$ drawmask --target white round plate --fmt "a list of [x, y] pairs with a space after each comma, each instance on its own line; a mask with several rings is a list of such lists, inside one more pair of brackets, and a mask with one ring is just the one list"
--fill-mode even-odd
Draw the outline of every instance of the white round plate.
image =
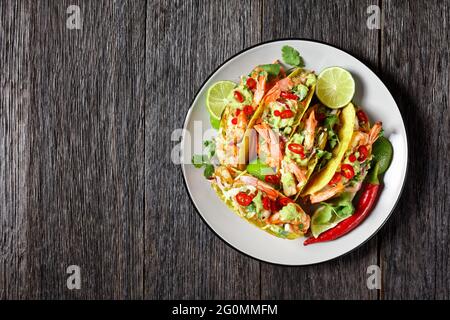
[[[181, 144], [182, 170], [189, 195], [202, 218], [217, 235], [234, 248], [252, 257], [266, 262], [285, 265], [308, 265], [327, 261], [349, 252], [362, 244], [374, 235], [388, 219], [400, 196], [406, 176], [408, 157], [407, 137], [404, 124], [398, 108], [392, 96], [384, 84], [367, 66], [351, 55], [330, 45], [309, 40], [289, 39], [264, 43], [245, 50], [231, 58], [219, 67], [204, 83], [197, 94], [186, 116]], [[257, 228], [235, 214], [219, 199], [203, 175], [203, 170], [195, 168], [190, 162], [193, 151], [194, 144], [201, 144], [202, 137], [198, 132], [211, 133], [209, 115], [205, 105], [206, 93], [209, 86], [220, 80], [230, 80], [238, 82], [240, 76], [249, 72], [256, 65], [270, 63], [277, 59], [281, 59], [281, 49], [285, 44], [296, 48], [304, 59], [306, 68], [319, 72], [326, 67], [339, 66], [349, 70], [355, 79], [357, 91], [353, 101], [365, 110], [372, 121], [381, 120], [385, 133], [393, 145], [394, 154], [391, 166], [383, 177], [384, 186], [375, 207], [370, 215], [363, 223], [350, 233], [334, 241], [304, 246], [302, 238], [295, 240], [286, 240], [277, 238]]]

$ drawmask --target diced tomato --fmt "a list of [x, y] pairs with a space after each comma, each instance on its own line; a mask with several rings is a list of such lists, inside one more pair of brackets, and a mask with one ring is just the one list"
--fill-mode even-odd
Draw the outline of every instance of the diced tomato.
[[349, 157], [349, 161], [351, 162], [355, 162], [356, 160], [356, 156], [353, 154], [352, 153]]
[[274, 112], [274, 116], [275, 116], [279, 117], [281, 114], [282, 113], [278, 110], [275, 110]]
[[237, 109], [236, 112], [236, 117], [238, 117], [242, 111], [241, 109]]
[[285, 91], [281, 92], [280, 96], [283, 98], [291, 100], [298, 100], [298, 96], [292, 93], [284, 92]]
[[246, 116], [250, 116], [252, 115], [254, 111], [252, 106], [248, 105], [246, 105], [243, 110], [243, 111]]
[[237, 101], [240, 103], [242, 103], [244, 101], [244, 97], [243, 96], [240, 92], [236, 90], [235, 92], [234, 90], [234, 97], [236, 100]]
[[369, 154], [367, 147], [363, 145], [361, 145], [358, 149], [359, 155], [360, 153], [358, 160], [360, 161], [364, 161], [368, 156], [368, 152]]
[[265, 177], [265, 181], [272, 184], [279, 184], [280, 182], [280, 178], [276, 175], [266, 175]]
[[340, 173], [336, 172], [333, 177], [329, 182], [328, 185], [334, 185], [340, 182], [341, 178], [342, 177]]
[[235, 125], [236, 125], [238, 121], [237, 118], [233, 118], [231, 121], [232, 124]]
[[281, 112], [280, 116], [283, 120], [284, 119], [292, 118], [294, 115], [293, 111], [289, 110], [285, 110]]
[[243, 206], [247, 206], [251, 204], [253, 198], [249, 195], [243, 192], [239, 192], [236, 196], [236, 199], [239, 204], [239, 205]]
[[250, 90], [255, 89], [257, 85], [257, 83], [255, 79], [249, 77], [246, 81], [246, 84]]
[[341, 172], [344, 177], [348, 179], [352, 179], [353, 178], [355, 174], [354, 170], [352, 166], [348, 164], [342, 164], [341, 167]]

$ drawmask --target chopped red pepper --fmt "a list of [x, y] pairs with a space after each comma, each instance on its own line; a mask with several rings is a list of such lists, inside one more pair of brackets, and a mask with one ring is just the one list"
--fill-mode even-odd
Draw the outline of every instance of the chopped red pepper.
[[282, 208], [283, 207], [290, 203], [291, 203], [295, 202], [291, 199], [287, 197], [281, 197], [283, 198], [279, 198], [278, 200], [279, 206], [280, 204]]
[[304, 156], [304, 148], [301, 144], [295, 143], [291, 143], [288, 145], [288, 149], [292, 152], [299, 155]]
[[252, 106], [248, 105], [244, 106], [244, 107], [243, 111], [245, 115], [250, 116], [252, 115], [254, 111]]
[[280, 178], [276, 175], [266, 175], [264, 179], [265, 179], [266, 182], [273, 184], [279, 184], [280, 180]]
[[358, 160], [360, 161], [364, 161], [368, 156], [369, 152], [367, 147], [363, 145], [361, 145], [360, 147], [359, 145], [358, 151], [360, 155], [359, 154]]
[[341, 172], [344, 177], [350, 180], [350, 179], [354, 177], [355, 173], [353, 167], [351, 165], [347, 164], [342, 164], [341, 167]]
[[241, 109], [237, 109], [236, 112], [236, 117], [238, 117], [242, 111]]
[[353, 154], [352, 153], [349, 157], [349, 161], [353, 163], [354, 162], [356, 161], [356, 156]]
[[273, 115], [279, 117], [281, 114], [282, 113], [278, 110], [275, 110], [273, 114], [275, 114]]
[[280, 96], [283, 98], [291, 100], [298, 100], [298, 96], [292, 93], [284, 92], [285, 91], [281, 92]]
[[293, 111], [289, 110], [285, 110], [281, 112], [280, 116], [283, 120], [284, 119], [292, 118], [294, 115]]
[[360, 110], [358, 110], [356, 114], [358, 119], [361, 123], [368, 123], [368, 118], [364, 111]]
[[239, 205], [243, 206], [247, 206], [251, 204], [253, 198], [249, 195], [243, 192], [239, 192], [236, 196], [236, 199], [239, 204]]
[[232, 124], [235, 125], [236, 125], [238, 121], [237, 118], [233, 118], [231, 121]]
[[257, 84], [256, 80], [252, 78], [248, 78], [246, 81], [246, 84], [250, 90], [255, 89], [257, 85]]
[[329, 182], [328, 185], [334, 185], [341, 181], [341, 177], [342, 177], [340, 173], [336, 172], [333, 177]]
[[234, 91], [234, 97], [236, 100], [237, 101], [240, 103], [242, 103], [244, 100], [244, 98], [242, 94], [238, 91]]
[[268, 197], [264, 197], [262, 198], [263, 208], [266, 210], [271, 210], [271, 201]]

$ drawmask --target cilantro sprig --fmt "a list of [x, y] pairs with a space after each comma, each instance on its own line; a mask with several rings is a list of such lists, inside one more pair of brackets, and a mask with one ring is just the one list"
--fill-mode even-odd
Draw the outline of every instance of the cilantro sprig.
[[216, 149], [215, 142], [212, 140], [206, 140], [204, 143], [205, 148], [203, 149], [206, 153], [201, 155], [195, 154], [192, 157], [191, 161], [193, 165], [197, 168], [204, 168], [204, 173], [203, 171], [204, 176], [208, 179], [211, 178], [214, 172], [214, 166], [212, 163], [212, 159], [215, 154], [215, 147]]
[[286, 45], [282, 47], [282, 58], [283, 62], [289, 65], [299, 67], [304, 67], [304, 61], [297, 50], [290, 46]]

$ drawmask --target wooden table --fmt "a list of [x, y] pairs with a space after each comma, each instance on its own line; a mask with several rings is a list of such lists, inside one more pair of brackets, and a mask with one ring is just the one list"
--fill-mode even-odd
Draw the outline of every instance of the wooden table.
[[[117, 298], [174, 299], [178, 298], [231, 299], [273, 299], [296, 298], [363, 299], [450, 298], [450, 241], [449, 148], [449, 42], [450, 1], [404, 1], [382, 0], [326, 1], [239, 1], [119, 1], [30, 1], [1, 0], [0, 8], [0, 298]], [[203, 223], [191, 203], [184, 186], [180, 167], [171, 163], [170, 152], [177, 141], [171, 141], [171, 131], [181, 127], [190, 103], [205, 78], [228, 57], [259, 42], [286, 37], [309, 38], [327, 42], [349, 51], [376, 71], [394, 95], [405, 121], [409, 136], [410, 162], [407, 183], [398, 207], [377, 236], [351, 254], [323, 264], [306, 267], [282, 267], [256, 261], [230, 248]], [[382, 272], [382, 290], [369, 290], [365, 284], [369, 265], [379, 265]], [[68, 290], [66, 268], [70, 265], [81, 266], [82, 290]], [[70, 30], [66, 26], [68, 5], [80, 5], [82, 30]], [[381, 29], [368, 29], [369, 5], [378, 5], [381, 10]]]

